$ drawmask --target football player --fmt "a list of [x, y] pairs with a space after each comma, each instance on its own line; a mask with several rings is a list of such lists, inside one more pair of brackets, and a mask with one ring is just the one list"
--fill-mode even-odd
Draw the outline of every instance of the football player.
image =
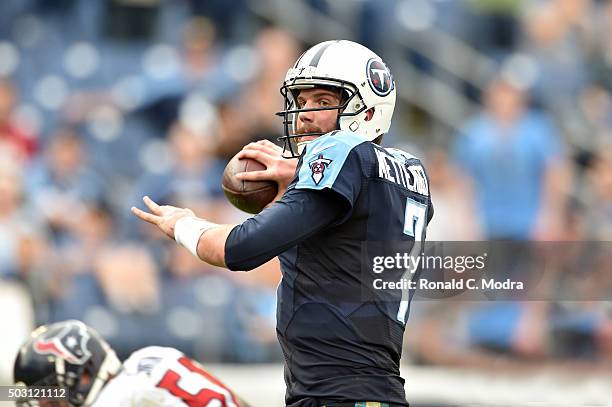
[[197, 363], [175, 349], [164, 347], [147, 347], [135, 352], [122, 364], [111, 347], [91, 328], [76, 319], [38, 327], [21, 347], [14, 364], [14, 380], [17, 385], [34, 386], [59, 386], [67, 389], [67, 399], [19, 400], [17, 406], [56, 406], [135, 407], [139, 406], [162, 407], [198, 406], [205, 407], [246, 407], [246, 403], [233, 394], [231, 390]]
[[[396, 85], [389, 69], [379, 56], [364, 46], [350, 41], [340, 40], [320, 43], [306, 51], [288, 71], [281, 92], [285, 100], [285, 110], [280, 112], [285, 128], [283, 155], [295, 160], [282, 161], [280, 149], [267, 142], [252, 143], [241, 152], [242, 156], [256, 159], [267, 166], [267, 170], [241, 175], [244, 180], [276, 180], [281, 190], [278, 199], [257, 215], [237, 225], [221, 225], [196, 217], [192, 210], [157, 204], [145, 196], [144, 200], [151, 213], [131, 208], [136, 216], [155, 225], [202, 261], [234, 270], [250, 270], [279, 255], [283, 277], [278, 289], [277, 332], [285, 357], [286, 404], [290, 406], [361, 406], [368, 405], [407, 406], [403, 381], [399, 370], [402, 342], [412, 291], [383, 289], [373, 284], [372, 267], [373, 256], [392, 256], [418, 253], [425, 237], [426, 226], [433, 214], [427, 177], [419, 159], [402, 150], [380, 147], [381, 137], [389, 130], [396, 97]], [[405, 280], [405, 271], [397, 270], [384, 278], [396, 283]]]

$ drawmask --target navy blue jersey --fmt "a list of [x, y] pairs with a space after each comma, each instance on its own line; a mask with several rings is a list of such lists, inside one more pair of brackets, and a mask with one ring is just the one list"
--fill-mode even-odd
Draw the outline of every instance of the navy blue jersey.
[[[424, 238], [425, 228], [432, 214], [428, 183], [423, 167], [418, 159], [400, 150], [383, 148], [350, 132], [333, 132], [309, 143], [299, 162], [295, 178], [280, 201], [231, 232], [226, 245], [226, 263], [231, 269], [250, 268], [282, 251], [279, 256], [283, 277], [278, 289], [277, 332], [286, 361], [287, 404], [293, 406], [310, 406], [315, 399], [346, 401], [378, 401], [406, 405], [403, 380], [399, 374], [402, 339], [408, 311], [409, 297], [407, 290], [376, 290], [372, 282], [378, 275], [373, 272], [373, 258], [413, 252]], [[397, 282], [403, 275], [396, 272], [379, 276]], [[259, 233], [258, 243], [245, 243]], [[267, 254], [261, 259], [258, 252]]]

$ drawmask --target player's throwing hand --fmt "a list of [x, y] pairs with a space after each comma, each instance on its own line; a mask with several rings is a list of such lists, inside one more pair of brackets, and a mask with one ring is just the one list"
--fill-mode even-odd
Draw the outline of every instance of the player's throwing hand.
[[174, 240], [175, 238], [175, 226], [177, 221], [182, 218], [188, 216], [194, 217], [195, 215], [192, 210], [185, 208], [179, 208], [174, 206], [166, 205], [160, 206], [147, 196], [142, 199], [151, 212], [149, 213], [135, 207], [131, 208], [132, 213], [139, 218], [145, 221], [155, 225], [165, 233], [170, 238]]
[[277, 197], [273, 200], [279, 199], [284, 193], [287, 187], [294, 178], [298, 160], [283, 158], [282, 155], [283, 149], [268, 140], [261, 140], [247, 145], [237, 154], [238, 158], [249, 158], [254, 159], [266, 166], [266, 170], [245, 172], [235, 175], [239, 180], [246, 181], [276, 181], [279, 185]]

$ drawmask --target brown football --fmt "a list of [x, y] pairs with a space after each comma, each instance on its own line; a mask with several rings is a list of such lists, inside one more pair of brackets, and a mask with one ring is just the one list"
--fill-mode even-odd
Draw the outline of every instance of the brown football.
[[235, 155], [229, 162], [226, 167], [223, 174], [222, 187], [227, 198], [233, 205], [239, 209], [248, 213], [254, 214], [258, 213], [275, 198], [278, 192], [278, 184], [274, 181], [245, 181], [239, 180], [234, 176], [240, 172], [247, 172], [263, 170], [267, 167], [257, 161], [249, 158], [239, 159]]

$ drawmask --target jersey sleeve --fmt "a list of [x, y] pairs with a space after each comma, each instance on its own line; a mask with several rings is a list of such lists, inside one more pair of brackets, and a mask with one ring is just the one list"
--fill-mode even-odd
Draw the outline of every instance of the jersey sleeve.
[[248, 219], [233, 229], [228, 236], [225, 246], [225, 263], [230, 270], [250, 270], [263, 264], [301, 241], [331, 225], [342, 218], [347, 208], [346, 202], [337, 195], [329, 191], [316, 192], [305, 190], [289, 189], [282, 198], [256, 216]]
[[366, 142], [355, 134], [347, 132], [338, 132], [337, 134], [331, 133], [309, 143], [303, 156], [300, 161], [295, 189], [310, 190], [321, 190], [328, 189], [345, 198], [352, 207], [359, 194], [364, 176], [364, 171], [358, 146]]

